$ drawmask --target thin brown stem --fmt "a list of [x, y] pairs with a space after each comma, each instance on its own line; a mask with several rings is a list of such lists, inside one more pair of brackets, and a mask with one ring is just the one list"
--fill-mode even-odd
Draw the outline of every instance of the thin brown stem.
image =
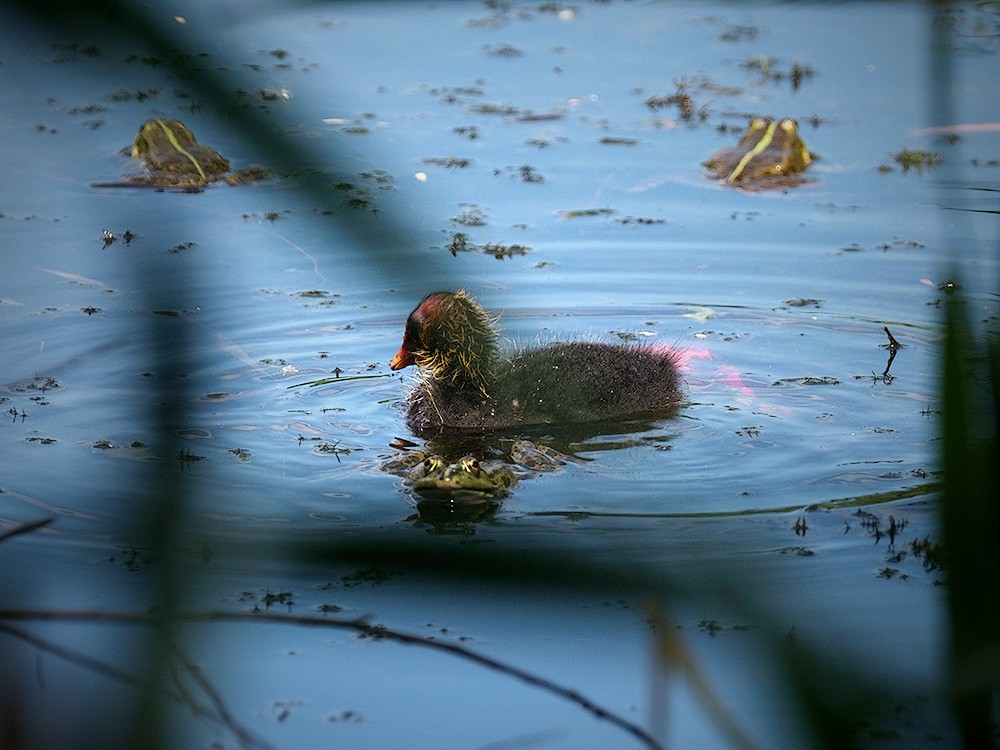
[[32, 531], [42, 527], [53, 521], [55, 517], [47, 517], [15, 526], [0, 533], [0, 542], [15, 535]]
[[[653, 750], [660, 750], [662, 746], [648, 731], [600, 705], [578, 692], [550, 680], [494, 658], [478, 653], [458, 644], [396, 630], [357, 619], [346, 620], [319, 616], [284, 614], [258, 611], [247, 613], [206, 610], [178, 613], [171, 618], [172, 622], [191, 623], [218, 622], [267, 622], [315, 627], [327, 627], [349, 629], [376, 640], [383, 639], [435, 649], [481, 665], [566, 699], [598, 718], [619, 727]], [[0, 628], [11, 633], [11, 626], [2, 623], [9, 620], [22, 621], [100, 622], [107, 623], [146, 625], [163, 625], [164, 618], [156, 613], [140, 612], [89, 610], [7, 610], [0, 610]], [[122, 671], [86, 657], [81, 658], [92, 662], [101, 673], [114, 676], [109, 670]], [[228, 712], [219, 713], [218, 718], [232, 728], [225, 720]], [[126, 673], [121, 674], [131, 682], [137, 679]], [[192, 673], [195, 679], [199, 680], [200, 673]], [[215, 691], [207, 691], [211, 699]]]
[[[221, 724], [228, 728], [241, 746], [247, 750], [273, 750], [273, 746], [254, 736], [245, 728], [239, 724], [228, 710], [220, 694], [197, 667], [192, 664], [175, 646], [174, 679], [176, 692], [162, 687], [154, 681], [134, 675], [113, 665], [51, 642], [12, 625], [0, 621], [0, 631], [22, 640], [45, 652], [88, 670], [125, 684], [152, 689], [169, 698], [184, 704], [195, 714]], [[182, 684], [176, 667], [178, 663], [190, 675], [208, 696], [215, 709], [202, 705]]]

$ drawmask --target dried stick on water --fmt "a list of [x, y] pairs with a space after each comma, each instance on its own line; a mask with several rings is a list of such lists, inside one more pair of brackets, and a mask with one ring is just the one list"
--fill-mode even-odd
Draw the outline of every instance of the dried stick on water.
[[886, 334], [890, 343], [882, 345], [884, 348], [888, 348], [890, 354], [886, 367], [882, 375], [883, 380], [889, 378], [889, 371], [897, 352], [903, 345], [898, 342], [893, 336], [887, 326], [883, 326], [882, 329]]

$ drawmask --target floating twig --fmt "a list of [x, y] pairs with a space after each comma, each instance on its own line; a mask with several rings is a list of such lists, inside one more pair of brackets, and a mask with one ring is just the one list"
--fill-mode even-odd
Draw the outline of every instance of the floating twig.
[[340, 383], [354, 380], [392, 377], [392, 373], [371, 374], [340, 377], [338, 372], [334, 377], [328, 377], [312, 381], [308, 381], [287, 386], [287, 389], [295, 388], [305, 386], [313, 387], [325, 385], [332, 383]]
[[889, 344], [887, 345], [891, 350], [895, 350], [904, 347], [893, 336], [887, 327], [888, 326], [882, 326], [882, 330], [886, 333], [889, 340]]
[[881, 346], [889, 349], [889, 356], [887, 365], [882, 375], [883, 380], [890, 377], [889, 374], [889, 370], [898, 350], [903, 347], [893, 336], [887, 326], [882, 326], [882, 329], [886, 334], [890, 342]]

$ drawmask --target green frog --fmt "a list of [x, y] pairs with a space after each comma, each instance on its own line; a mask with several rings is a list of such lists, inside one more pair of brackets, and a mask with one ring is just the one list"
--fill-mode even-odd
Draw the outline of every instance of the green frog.
[[793, 119], [769, 120], [758, 116], [751, 121], [748, 128], [735, 148], [725, 148], [718, 151], [707, 161], [703, 163], [713, 177], [724, 180], [728, 185], [749, 191], [764, 189], [782, 189], [803, 184], [808, 181], [800, 175], [810, 164], [814, 158], [799, 135], [797, 122]]
[[440, 456], [435, 455], [426, 458], [408, 473], [414, 491], [424, 499], [445, 500], [452, 502], [472, 502], [502, 497], [517, 481], [513, 471], [501, 461], [481, 461], [474, 456], [468, 455], [453, 463], [449, 463]]
[[147, 167], [146, 173], [128, 176], [120, 183], [97, 183], [94, 187], [139, 187], [197, 189], [213, 182], [224, 181], [230, 184], [237, 184], [263, 178], [266, 174], [263, 170], [253, 168], [230, 172], [230, 163], [215, 150], [199, 143], [189, 129], [178, 120], [150, 119], [141, 126], [129, 153]]
[[481, 459], [469, 454], [453, 462], [437, 454], [426, 455], [423, 451], [411, 451], [382, 465], [385, 471], [405, 477], [414, 492], [426, 500], [468, 503], [483, 502], [503, 497], [520, 479], [560, 469], [570, 458], [550, 448], [525, 440], [518, 440], [510, 448], [511, 463], [496, 459]]

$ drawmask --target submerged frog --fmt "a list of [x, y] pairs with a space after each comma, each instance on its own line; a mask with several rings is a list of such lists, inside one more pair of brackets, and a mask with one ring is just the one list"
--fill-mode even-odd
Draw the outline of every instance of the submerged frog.
[[793, 119], [770, 120], [760, 117], [753, 119], [736, 147], [718, 150], [704, 165], [715, 178], [725, 180], [728, 185], [750, 191], [765, 189], [779, 189], [796, 186], [808, 181], [799, 174], [808, 167], [814, 158], [799, 135], [797, 122]]
[[147, 170], [144, 174], [127, 176], [121, 183], [97, 183], [94, 187], [115, 187], [119, 186], [194, 189], [219, 181], [235, 184], [260, 179], [266, 174], [261, 169], [245, 169], [230, 173], [230, 163], [215, 150], [199, 143], [189, 129], [178, 120], [151, 119], [142, 125], [130, 150], [126, 152], [146, 166]]
[[498, 459], [480, 459], [470, 454], [452, 462], [438, 454], [426, 455], [420, 451], [411, 451], [399, 458], [386, 463], [382, 468], [388, 472], [404, 476], [412, 488], [423, 500], [444, 501], [450, 503], [473, 503], [490, 501], [504, 496], [520, 479], [529, 477], [541, 472], [550, 472], [560, 469], [570, 458], [546, 446], [537, 445], [526, 439], [514, 443], [510, 450], [512, 464]]
[[511, 469], [500, 461], [481, 461], [473, 456], [466, 456], [453, 463], [449, 463], [440, 456], [428, 456], [408, 473], [413, 490], [424, 499], [446, 500], [450, 502], [472, 502], [502, 497], [517, 481]]

